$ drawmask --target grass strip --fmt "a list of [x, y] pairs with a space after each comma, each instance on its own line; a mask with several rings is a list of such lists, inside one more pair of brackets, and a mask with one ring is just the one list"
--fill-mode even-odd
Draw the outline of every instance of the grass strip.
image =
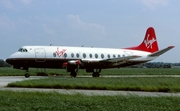
[[119, 95], [115, 96], [88, 96], [80, 94], [69, 95], [65, 94], [60, 94], [56, 92], [22, 92], [4, 91], [0, 91], [0, 99], [1, 97], [0, 106], [0, 111], [53, 111], [88, 111], [92, 110], [99, 111], [137, 111], [141, 110], [150, 111], [179, 111], [180, 109], [180, 97], [144, 97], [128, 95], [128, 96]]
[[6, 86], [9, 87], [18, 87], [37, 88], [50, 88], [69, 89], [82, 89], [101, 90], [115, 90], [134, 91], [140, 91], [159, 92], [180, 92], [180, 78], [166, 77], [138, 77], [118, 78], [65, 78], [55, 77], [52, 77], [43, 79], [28, 80], [10, 83]]
[[[138, 75], [136, 74], [141, 75], [180, 75], [180, 68], [124, 68], [116, 69], [118, 68], [114, 68], [112, 69], [103, 69], [101, 73], [99, 74], [104, 75]], [[55, 75], [53, 74], [60, 75], [65, 75], [69, 76], [69, 73], [64, 69], [45, 69], [35, 68], [31, 68], [29, 69], [29, 73], [32, 77], [33, 76], [37, 75], [38, 72], [44, 72], [48, 75]], [[0, 67], [0, 76], [24, 76], [25, 72], [24, 70], [14, 69], [11, 67]], [[86, 71], [84, 70], [79, 70], [78, 75], [90, 75], [93, 73], [86, 73]]]

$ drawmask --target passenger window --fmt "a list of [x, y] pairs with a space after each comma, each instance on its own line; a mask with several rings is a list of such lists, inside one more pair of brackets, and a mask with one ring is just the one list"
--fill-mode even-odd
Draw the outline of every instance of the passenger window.
[[74, 56], [74, 54], [72, 52], [71, 55], [72, 59]]
[[95, 58], [98, 58], [98, 54], [95, 54]]
[[89, 54], [89, 57], [92, 58], [92, 54]]
[[110, 58], [110, 54], [108, 54], [108, 58]]
[[114, 53], [113, 55], [114, 59], [116, 56]]
[[86, 54], [84, 53], [83, 52], [83, 57], [86, 58]]
[[77, 52], [76, 57], [79, 58], [79, 54]]
[[67, 53], [64, 53], [64, 57], [66, 58], [67, 57]]
[[104, 54], [101, 54], [101, 58], [104, 58]]

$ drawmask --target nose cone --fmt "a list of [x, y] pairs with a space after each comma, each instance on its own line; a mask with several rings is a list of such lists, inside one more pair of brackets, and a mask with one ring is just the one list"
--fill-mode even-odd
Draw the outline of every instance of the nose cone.
[[13, 65], [13, 62], [14, 60], [10, 58], [7, 58], [6, 61], [7, 63]]
[[18, 52], [15, 53], [11, 55], [11, 56], [6, 59], [6, 62], [12, 65], [15, 65], [13, 64], [17, 61], [15, 60], [18, 59]]
[[7, 58], [6, 61], [8, 64], [14, 65], [16, 61], [16, 59], [14, 58]]

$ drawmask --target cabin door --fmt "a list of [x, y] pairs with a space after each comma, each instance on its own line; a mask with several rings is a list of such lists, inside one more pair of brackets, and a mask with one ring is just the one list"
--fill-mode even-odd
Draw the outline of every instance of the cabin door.
[[45, 62], [46, 60], [46, 54], [45, 49], [41, 48], [37, 48], [36, 50], [35, 48], [35, 61], [38, 62]]

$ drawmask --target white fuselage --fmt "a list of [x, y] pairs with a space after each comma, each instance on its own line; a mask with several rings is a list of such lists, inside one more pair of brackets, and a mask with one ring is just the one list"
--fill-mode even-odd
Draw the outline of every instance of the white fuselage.
[[[99, 68], [104, 69], [102, 68], [122, 67], [132, 65], [149, 61], [154, 59], [157, 57], [148, 57], [149, 52], [140, 51], [136, 50], [119, 49], [107, 48], [103, 48], [83, 47], [75, 47], [57, 46], [23, 46], [19, 51], [11, 55], [7, 60], [17, 60], [15, 61], [20, 63], [12, 63], [19, 67], [33, 67], [52, 68], [60, 68], [62, 67], [64, 62], [72, 61], [75, 60], [79, 60], [83, 61], [83, 65], [80, 67], [85, 69], [87, 68], [91, 68], [96, 69], [94, 68]], [[106, 60], [114, 58], [119, 58], [128, 56], [132, 56], [133, 55], [141, 56], [133, 59], [129, 59], [124, 62], [125, 61], [122, 61], [118, 63], [108, 63], [104, 62], [102, 63], [98, 61], [105, 60]]]

